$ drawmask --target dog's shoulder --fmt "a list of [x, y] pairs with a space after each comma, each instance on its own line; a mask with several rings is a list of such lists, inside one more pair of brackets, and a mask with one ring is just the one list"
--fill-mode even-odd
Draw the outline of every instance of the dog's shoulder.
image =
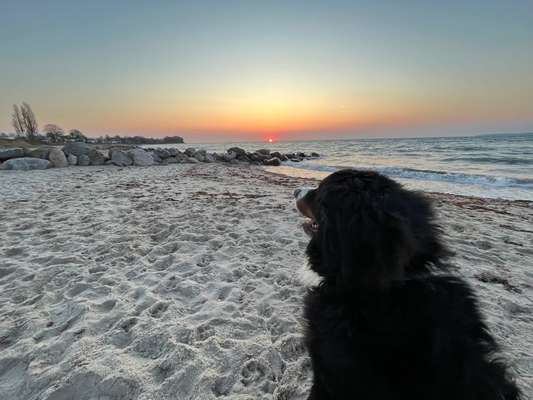
[[[374, 382], [379, 377], [396, 388], [416, 387], [431, 398], [441, 399], [443, 394], [452, 396], [461, 393], [485, 393], [479, 398], [493, 399], [499, 393], [506, 394], [500, 398], [511, 399], [518, 398], [516, 387], [507, 377], [505, 364], [495, 357], [498, 347], [481, 316], [474, 291], [462, 278], [448, 275], [431, 275], [427, 274], [398, 282], [385, 293], [355, 293], [351, 296], [337, 296], [331, 287], [319, 287], [309, 291], [305, 299], [305, 316], [308, 325], [306, 339], [314, 362], [327, 370], [344, 371], [352, 377], [355, 372], [366, 382]], [[404, 360], [410, 360], [407, 369]]]

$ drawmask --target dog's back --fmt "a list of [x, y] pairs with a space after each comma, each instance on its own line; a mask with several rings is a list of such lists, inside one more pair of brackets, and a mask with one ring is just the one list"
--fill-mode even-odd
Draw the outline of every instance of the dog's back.
[[370, 291], [339, 295], [334, 288], [325, 284], [310, 291], [305, 300], [305, 317], [308, 323], [307, 343], [313, 363], [314, 383], [310, 399], [399, 399], [456, 400], [463, 399], [504, 400], [519, 399], [519, 393], [514, 383], [507, 377], [505, 364], [494, 358], [498, 346], [489, 333], [480, 315], [472, 290], [457, 277], [424, 275], [399, 282], [380, 294]]

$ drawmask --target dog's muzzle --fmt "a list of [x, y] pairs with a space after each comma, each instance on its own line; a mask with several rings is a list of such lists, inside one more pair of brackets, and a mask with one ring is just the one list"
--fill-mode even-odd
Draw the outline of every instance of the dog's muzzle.
[[296, 200], [297, 201], [304, 198], [307, 193], [312, 190], [313, 190], [312, 188], [302, 187], [303, 188], [298, 188], [294, 190], [294, 196]]
[[305, 232], [311, 237], [318, 229], [318, 225], [315, 220], [308, 203], [305, 198], [308, 193], [315, 189], [311, 188], [301, 187], [303, 188], [298, 188], [294, 191], [294, 195], [296, 202], [296, 207], [301, 214], [309, 219], [309, 221], [305, 222], [302, 226]]

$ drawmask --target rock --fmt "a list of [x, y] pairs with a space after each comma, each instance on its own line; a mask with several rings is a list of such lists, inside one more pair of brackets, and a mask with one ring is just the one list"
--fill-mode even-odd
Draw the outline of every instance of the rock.
[[246, 154], [240, 155], [238, 154], [236, 158], [237, 160], [247, 163], [251, 162], [250, 161], [250, 159], [248, 155]]
[[58, 148], [52, 148], [48, 154], [48, 158], [52, 165], [52, 167], [60, 168], [67, 167], [69, 164], [64, 152]]
[[302, 161], [303, 157], [299, 156], [304, 153], [287, 153], [286, 155], [287, 159], [294, 162], [298, 162]]
[[50, 147], [39, 147], [39, 148], [28, 150], [27, 148], [25, 151], [25, 157], [48, 159], [49, 153], [51, 149]]
[[263, 161], [263, 165], [273, 166], [277, 166], [281, 165], [281, 161], [279, 158], [275, 157], [268, 159]]
[[187, 148], [184, 153], [188, 156], [191, 157], [193, 157], [196, 152], [196, 149], [194, 148]]
[[194, 158], [201, 162], [204, 162], [206, 157], [206, 150], [201, 149], [196, 151], [193, 156]]
[[51, 163], [50, 161], [38, 158], [23, 157], [21, 158], [16, 158], [10, 159], [1, 164], [1, 168], [4, 170], [27, 170], [42, 169], [46, 169], [51, 167]]
[[150, 153], [153, 159], [154, 163], [160, 164], [163, 160], [155, 151], [152, 151], [148, 153]]
[[119, 150], [113, 150], [111, 153], [111, 157], [110, 162], [115, 165], [120, 167], [125, 166], [131, 166], [133, 163], [133, 161], [127, 153], [123, 151]]
[[187, 156], [183, 153], [178, 153], [178, 154], [175, 158], [177, 159], [179, 163], [187, 163], [189, 157]]
[[90, 165], [104, 165], [106, 158], [103, 153], [98, 150], [94, 149], [91, 149], [88, 154], [89, 159], [90, 161]]
[[311, 155], [311, 157], [315, 157], [316, 158], [320, 157], [320, 155], [318, 153], [314, 152], [312, 152]]
[[163, 149], [157, 148], [159, 149], [155, 149], [154, 152], [161, 160], [163, 160], [169, 157], [177, 155], [175, 154], [171, 155], [169, 150], [167, 149]]
[[165, 158], [162, 162], [162, 164], [176, 164], [180, 162], [176, 157], [167, 157], [169, 158]]
[[281, 152], [273, 152], [269, 155], [273, 158], [275, 157], [280, 159], [280, 161], [287, 161], [288, 159], [285, 155], [280, 153]]
[[173, 157], [177, 156], [180, 152], [175, 148], [170, 148], [165, 150], [168, 152], [169, 156], [169, 157]]
[[218, 162], [219, 161], [223, 161], [223, 155], [219, 153], [215, 152], [213, 153], [212, 154], [213, 158]]
[[189, 163], [199, 163], [201, 162], [197, 159], [192, 157], [188, 157], [186, 162]]
[[82, 155], [88, 155], [91, 148], [90, 146], [83, 142], [73, 142], [65, 145], [62, 149], [65, 154], [72, 154], [78, 157]]
[[227, 153], [223, 155], [225, 161], [230, 161], [235, 159], [237, 155], [236, 153], [232, 151], [228, 151]]
[[266, 149], [260, 149], [256, 151], [256, 153], [266, 155], [270, 155], [270, 150]]
[[69, 165], [73, 166], [76, 165], [78, 160], [76, 156], [72, 154], [70, 154], [67, 156], [67, 160], [69, 164]]
[[258, 161], [262, 162], [271, 158], [272, 158], [269, 154], [259, 153], [255, 152], [257, 153], [252, 153], [250, 158], [254, 161]]
[[134, 149], [129, 151], [129, 155], [132, 157], [133, 161], [133, 165], [138, 166], [150, 166], [154, 164], [154, 160], [151, 153], [148, 152], [142, 149], [138, 148], [139, 149]]
[[78, 165], [81, 166], [86, 166], [90, 165], [90, 159], [88, 155], [84, 154], [77, 156]]
[[216, 160], [213, 154], [208, 154], [210, 153], [206, 154], [205, 158], [205, 162], [208, 163], [212, 163], [216, 161]]
[[227, 150], [227, 153], [232, 152], [234, 152], [235, 153], [237, 157], [242, 156], [246, 156], [246, 152], [244, 149], [237, 147], [232, 147]]
[[20, 148], [11, 148], [9, 149], [0, 149], [0, 162], [15, 158], [20, 158], [25, 157], [25, 154], [24, 149]]

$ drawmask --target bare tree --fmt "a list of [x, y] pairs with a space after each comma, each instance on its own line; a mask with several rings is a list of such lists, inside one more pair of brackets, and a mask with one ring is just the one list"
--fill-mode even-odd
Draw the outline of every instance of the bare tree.
[[72, 129], [69, 131], [69, 135], [71, 139], [77, 141], [86, 142], [87, 140], [87, 138], [80, 130], [76, 129]]
[[38, 131], [38, 127], [36, 119], [34, 114], [29, 104], [24, 101], [21, 106], [21, 113], [23, 121], [24, 130], [28, 139], [32, 140], [36, 138]]
[[13, 106], [12, 119], [12, 124], [16, 134], [18, 135], [22, 135], [25, 131], [24, 126], [24, 121], [18, 105], [14, 104]]
[[62, 128], [55, 124], [48, 124], [44, 126], [43, 131], [48, 139], [53, 143], [63, 142], [64, 138], [64, 131]]

